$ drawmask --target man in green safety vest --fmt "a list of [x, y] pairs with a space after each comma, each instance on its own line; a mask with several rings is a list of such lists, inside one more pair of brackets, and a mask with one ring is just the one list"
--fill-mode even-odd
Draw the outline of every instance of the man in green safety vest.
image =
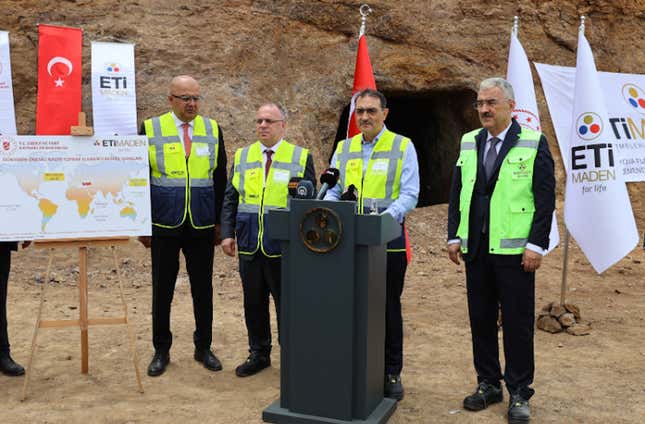
[[169, 88], [168, 101], [173, 111], [144, 121], [140, 133], [148, 135], [151, 189], [152, 237], [139, 238], [144, 245], [151, 248], [152, 268], [152, 307], [154, 356], [148, 368], [148, 376], [158, 376], [164, 373], [169, 362], [169, 352], [172, 342], [172, 334], [170, 330], [170, 312], [179, 266], [179, 252], [183, 251], [190, 283], [196, 327], [193, 336], [195, 347], [194, 358], [211, 371], [222, 370], [221, 363], [211, 350], [213, 309], [212, 282], [214, 246], [220, 243], [219, 228], [220, 213], [226, 182], [226, 156], [222, 133], [216, 121], [198, 114], [202, 98], [198, 81], [186, 75], [173, 78]]
[[239, 270], [243, 287], [245, 320], [247, 329], [250, 356], [236, 368], [236, 376], [241, 377], [251, 376], [271, 365], [271, 333], [269, 315], [269, 293], [273, 296], [279, 328], [280, 318], [281, 253], [279, 241], [269, 238], [266, 233], [265, 220], [269, 210], [288, 206], [288, 184], [291, 178], [303, 178], [315, 184], [315, 174], [312, 157], [307, 149], [297, 146], [284, 139], [287, 116], [286, 110], [279, 103], [266, 103], [259, 107], [255, 117], [257, 140], [253, 144], [237, 150], [226, 190], [222, 215], [222, 249], [226, 255], [235, 256], [237, 250], [239, 258]]
[[[453, 176], [449, 208], [448, 231], [448, 256], [456, 265], [462, 257], [466, 267], [467, 293], [475, 368], [478, 382], [477, 390], [462, 401], [465, 409], [476, 411], [503, 400], [500, 380], [504, 379], [510, 398], [507, 415], [509, 423], [524, 423], [530, 420], [529, 398], [533, 395], [534, 351], [535, 272], [549, 243], [549, 234], [555, 202], [554, 164], [544, 134], [521, 126], [511, 115], [515, 106], [513, 88], [505, 79], [491, 78], [481, 82], [475, 104], [483, 128], [466, 133], [461, 139], [460, 150]], [[501, 372], [498, 349], [498, 309], [501, 305], [505, 364], [505, 372]]]
[[400, 400], [404, 398], [404, 388], [400, 376], [403, 365], [403, 326], [401, 298], [408, 261], [406, 249], [407, 240], [404, 224], [405, 216], [415, 208], [418, 200], [419, 186], [419, 175], [416, 151], [410, 138], [394, 133], [386, 128], [385, 120], [389, 111], [385, 97], [380, 91], [366, 89], [356, 94], [355, 115], [357, 126], [361, 132], [355, 136], [339, 142], [330, 164], [340, 170], [340, 178], [338, 184], [328, 191], [325, 200], [333, 200], [344, 199], [347, 192], [355, 188], [358, 213], [364, 214], [375, 213], [389, 213], [401, 224], [401, 236], [387, 244], [386, 291], [384, 395], [389, 398]]

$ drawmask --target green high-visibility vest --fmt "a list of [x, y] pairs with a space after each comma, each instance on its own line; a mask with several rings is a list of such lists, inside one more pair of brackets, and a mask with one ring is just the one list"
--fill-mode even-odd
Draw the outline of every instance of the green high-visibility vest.
[[[523, 254], [531, 230], [535, 208], [533, 193], [533, 181], [534, 163], [542, 133], [522, 127], [517, 143], [508, 152], [501, 165], [494, 191], [490, 199], [489, 222], [489, 254]], [[461, 168], [460, 221], [456, 236], [461, 239], [461, 248], [463, 253], [468, 253], [468, 238], [470, 205], [477, 175], [477, 149], [475, 137], [482, 129], [477, 129], [466, 134], [461, 138], [460, 154], [456, 165]]]
[[149, 140], [149, 159], [151, 171], [151, 196], [153, 225], [164, 228], [177, 228], [183, 224], [187, 216], [193, 228], [202, 229], [213, 227], [215, 222], [215, 199], [213, 185], [213, 173], [217, 166], [219, 135], [218, 125], [215, 120], [196, 116], [193, 122], [193, 135], [190, 155], [187, 160], [184, 145], [179, 137], [173, 115], [169, 112], [163, 115], [149, 119], [144, 122], [145, 130]]
[[239, 201], [236, 219], [236, 236], [239, 254], [250, 255], [255, 254], [259, 249], [266, 257], [280, 257], [280, 243], [267, 237], [264, 230], [264, 219], [269, 210], [287, 207], [288, 199], [288, 184], [290, 179], [294, 177], [303, 177], [309, 150], [283, 140], [271, 157], [272, 163], [265, 184], [264, 179], [263, 154], [264, 146], [258, 141], [244, 148], [238, 149], [235, 154], [232, 184], [239, 194]]

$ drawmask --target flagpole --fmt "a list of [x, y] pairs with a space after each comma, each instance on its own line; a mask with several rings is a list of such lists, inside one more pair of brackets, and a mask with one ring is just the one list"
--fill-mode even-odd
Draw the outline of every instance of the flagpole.
[[372, 10], [369, 5], [365, 4], [364, 4], [360, 6], [359, 10], [361, 17], [361, 24], [359, 32], [359, 38], [365, 34], [367, 16], [372, 13]]
[[512, 29], [512, 35], [518, 36], [519, 22], [519, 18], [518, 16], [514, 16], [514, 19]]
[[[565, 232], [564, 245], [563, 262], [562, 281], [561, 288], [560, 305], [564, 306], [565, 301], [567, 286], [568, 257], [570, 233], [565, 224]], [[583, 14], [580, 18], [581, 22], [579, 29], [579, 36], [584, 34], [585, 28], [585, 20], [586, 18]]]

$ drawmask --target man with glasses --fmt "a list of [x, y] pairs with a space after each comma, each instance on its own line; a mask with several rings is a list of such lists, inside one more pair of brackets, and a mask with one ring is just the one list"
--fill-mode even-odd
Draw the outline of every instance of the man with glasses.
[[270, 209], [287, 207], [289, 179], [297, 177], [309, 180], [315, 185], [315, 174], [312, 157], [308, 150], [295, 145], [284, 139], [287, 116], [285, 109], [279, 103], [267, 103], [260, 106], [255, 115], [257, 141], [246, 147], [237, 150], [226, 190], [222, 215], [222, 248], [225, 254], [233, 257], [237, 253], [239, 257], [239, 270], [243, 286], [245, 320], [247, 328], [250, 354], [246, 360], [236, 368], [236, 376], [241, 377], [251, 376], [271, 365], [270, 353], [272, 348], [269, 309], [269, 294], [273, 296], [279, 330], [280, 312], [281, 256], [279, 241], [269, 238], [266, 233], [265, 219]]
[[358, 93], [355, 106], [355, 119], [361, 133], [351, 138], [339, 142], [331, 161], [332, 165], [340, 170], [340, 179], [337, 185], [327, 192], [326, 200], [345, 199], [344, 190], [352, 191], [349, 186], [355, 187], [358, 213], [390, 213], [401, 225], [402, 232], [400, 237], [390, 242], [387, 247], [386, 286], [386, 311], [384, 393], [386, 397], [401, 400], [405, 394], [400, 375], [403, 365], [403, 326], [401, 306], [401, 298], [407, 266], [406, 241], [406, 232], [404, 228], [404, 218], [417, 204], [419, 189], [419, 180], [417, 156], [414, 146], [410, 139], [388, 130], [384, 123], [388, 113], [385, 96], [377, 90], [366, 89]]
[[172, 342], [172, 334], [170, 330], [170, 312], [179, 266], [179, 251], [183, 251], [190, 283], [196, 327], [193, 337], [195, 346], [194, 359], [213, 372], [223, 369], [221, 363], [211, 350], [213, 309], [213, 296], [212, 281], [214, 246], [220, 244], [219, 229], [220, 212], [226, 183], [226, 156], [222, 132], [216, 121], [198, 114], [202, 98], [198, 82], [190, 76], [181, 75], [172, 79], [167, 98], [172, 110], [160, 116], [149, 119], [143, 123], [140, 133], [147, 135], [149, 140], [152, 216], [152, 237], [139, 238], [145, 246], [151, 248], [152, 268], [152, 307], [154, 356], [148, 368], [148, 376], [158, 376], [164, 373], [169, 362], [169, 352]]
[[[479, 387], [462, 401], [465, 409], [478, 411], [503, 400], [500, 382], [504, 378], [510, 399], [507, 415], [509, 423], [524, 423], [530, 420], [529, 398], [533, 395], [534, 353], [535, 272], [549, 243], [549, 234], [555, 202], [554, 165], [546, 139], [542, 133], [521, 126], [511, 117], [515, 105], [513, 89], [505, 79], [491, 78], [481, 82], [475, 105], [483, 127], [462, 136], [460, 152], [453, 175], [448, 217], [448, 257], [458, 266], [462, 257], [466, 267], [467, 293], [475, 368]], [[501, 372], [498, 349], [498, 305], [501, 306], [505, 363], [505, 372]]]

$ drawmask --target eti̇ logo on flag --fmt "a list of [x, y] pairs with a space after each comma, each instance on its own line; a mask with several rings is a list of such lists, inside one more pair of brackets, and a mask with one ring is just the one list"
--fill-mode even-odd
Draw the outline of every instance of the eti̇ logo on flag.
[[115, 63], [109, 63], [105, 65], [105, 70], [110, 73], [118, 73], [121, 71], [121, 67], [119, 64]]
[[589, 141], [594, 139], [598, 137], [602, 132], [603, 128], [603, 124], [602, 120], [598, 114], [591, 112], [587, 112], [580, 114], [576, 121], [577, 131], [580, 138], [584, 140]]
[[645, 114], [645, 92], [639, 87], [633, 84], [629, 83], [624, 85], [622, 91], [623, 97], [625, 101], [640, 113]]

